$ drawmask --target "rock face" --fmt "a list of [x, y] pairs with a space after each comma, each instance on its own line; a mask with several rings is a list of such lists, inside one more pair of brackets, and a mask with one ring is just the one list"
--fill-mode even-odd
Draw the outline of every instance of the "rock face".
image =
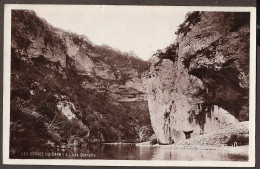
[[[90, 42], [85, 36], [81, 36], [53, 27], [43, 20], [37, 17], [33, 11], [21, 10], [16, 10], [12, 12], [12, 48], [17, 50], [20, 54], [28, 59], [31, 58], [37, 58], [42, 56], [50, 61], [60, 63], [64, 69], [74, 66], [81, 74], [89, 75], [107, 80], [114, 80], [125, 84], [126, 80], [134, 82], [136, 78], [140, 79], [141, 74], [147, 63], [136, 57], [132, 57], [133, 53], [124, 53], [115, 50], [107, 46], [97, 46]], [[136, 65], [131, 64], [136, 62]]]
[[192, 12], [187, 14], [184, 23], [179, 26], [175, 43], [169, 46], [163, 51], [159, 51], [149, 60], [150, 66], [144, 78], [147, 84], [147, 90], [149, 109], [152, 125], [156, 135], [161, 144], [170, 144], [174, 142], [178, 142], [187, 138], [211, 132], [223, 128], [227, 125], [248, 120], [249, 66], [249, 13]]
[[149, 118], [148, 105], [142, 84], [141, 75], [147, 67], [148, 63], [135, 56], [135, 54], [122, 52], [105, 45], [99, 46], [92, 43], [85, 37], [53, 27], [44, 20], [38, 17], [35, 12], [26, 10], [12, 10], [11, 61], [11, 132], [10, 141], [11, 149], [25, 149], [30, 150], [37, 149], [39, 145], [55, 145], [79, 146], [87, 143], [108, 142], [139, 142], [149, 138], [153, 134]]
[[70, 120], [77, 117], [74, 115], [76, 114], [72, 113], [72, 110], [75, 111], [75, 105], [74, 107], [73, 103], [67, 102], [58, 102], [58, 105], [57, 106], [59, 110], [60, 110], [63, 115], [64, 115]]

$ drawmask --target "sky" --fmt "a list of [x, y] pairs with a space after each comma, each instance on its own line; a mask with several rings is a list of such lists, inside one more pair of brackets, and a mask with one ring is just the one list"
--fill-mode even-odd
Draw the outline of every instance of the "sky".
[[110, 6], [88, 5], [49, 5], [47, 6], [39, 5], [26, 6], [26, 9], [31, 9], [35, 11], [39, 17], [46, 19], [53, 26], [82, 35], [87, 36], [94, 44], [99, 45], [106, 44], [123, 52], [129, 52], [133, 51], [136, 55], [144, 60], [148, 60], [152, 55], [155, 52], [159, 49], [163, 49], [172, 43], [173, 43], [176, 37], [175, 33], [179, 26], [183, 21], [188, 11], [177, 7], [142, 6]]

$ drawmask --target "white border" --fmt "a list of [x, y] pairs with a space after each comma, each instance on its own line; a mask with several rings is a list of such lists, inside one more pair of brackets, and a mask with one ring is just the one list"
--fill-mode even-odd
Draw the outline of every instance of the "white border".
[[[208, 11], [247, 12], [251, 12], [250, 29], [250, 84], [249, 97], [250, 95], [249, 104], [249, 143], [249, 162], [219, 161], [191, 161], [157, 160], [77, 160], [67, 159], [63, 160], [57, 159], [53, 159], [49, 160], [45, 159], [9, 159], [9, 137], [10, 131], [9, 127], [10, 121], [10, 83], [11, 45], [11, 9], [25, 9], [28, 7], [36, 5], [44, 7], [50, 5], [43, 5], [39, 4], [29, 5], [21, 4], [23, 5], [6, 4], [4, 8], [4, 54], [3, 52], [4, 60], [4, 66], [3, 103], [3, 164], [41, 165], [67, 165], [90, 166], [187, 166], [216, 167], [254, 167], [255, 165], [255, 104], [256, 96], [255, 98], [256, 88], [256, 7], [209, 7], [173, 6], [148, 6], [154, 8], [162, 8], [183, 9], [193, 11]], [[110, 8], [114, 8], [120, 5], [102, 5], [102, 7]], [[84, 7], [85, 5], [76, 5]], [[95, 5], [86, 5], [88, 6], [97, 6]], [[127, 6], [130, 7], [137, 7], [135, 6]], [[67, 4], [62, 6], [68, 6]], [[75, 5], [69, 5], [72, 7]], [[147, 7], [146, 5], [141, 7]]]

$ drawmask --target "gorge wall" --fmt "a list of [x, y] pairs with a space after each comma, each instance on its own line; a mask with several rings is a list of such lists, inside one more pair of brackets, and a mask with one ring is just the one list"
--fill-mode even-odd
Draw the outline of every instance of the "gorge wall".
[[249, 92], [249, 29], [250, 13], [210, 12], [191, 12], [186, 15], [185, 21], [179, 27], [178, 31], [176, 32], [177, 38], [174, 43], [169, 46], [162, 51], [160, 49], [149, 61], [149, 68], [143, 78], [146, 81], [149, 109], [152, 125], [157, 138], [161, 144], [169, 144], [210, 132], [223, 128], [235, 123], [248, 120]]
[[53, 27], [44, 20], [38, 17], [34, 11], [26, 10], [12, 10], [11, 35], [11, 103], [10, 150], [33, 150], [40, 146], [83, 146], [88, 143], [115, 142], [138, 142], [147, 140], [153, 133], [150, 122], [146, 95], [142, 84], [141, 75], [147, 67], [147, 63], [139, 58], [133, 53], [127, 53], [119, 51], [105, 45], [99, 46], [92, 43], [87, 37]]

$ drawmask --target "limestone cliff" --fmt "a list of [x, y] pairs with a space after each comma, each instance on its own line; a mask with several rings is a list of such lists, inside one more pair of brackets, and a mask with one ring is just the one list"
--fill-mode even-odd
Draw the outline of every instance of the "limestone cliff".
[[153, 128], [157, 137], [162, 144], [168, 144], [223, 128], [227, 127], [228, 125], [242, 121], [248, 120], [249, 70], [249, 13], [211, 12], [191, 12], [186, 15], [185, 21], [180, 26], [177, 32], [177, 38], [174, 43], [169, 46], [163, 51], [159, 51], [149, 60], [150, 66], [144, 78], [147, 84], [147, 89], [149, 109]]
[[[36, 150], [38, 146], [83, 146], [88, 143], [107, 142], [135, 142], [144, 141], [149, 138], [152, 134], [146, 97], [142, 86], [141, 75], [147, 67], [147, 63], [131, 53], [122, 52], [105, 45], [100, 46], [92, 43], [87, 37], [53, 27], [44, 20], [38, 17], [35, 12], [28, 10], [12, 10], [11, 35], [11, 113], [10, 140], [11, 150]], [[10, 155], [14, 157], [15, 153]]]
[[140, 84], [140, 78], [144, 68], [146, 68], [147, 63], [134, 55], [133, 53], [125, 53], [116, 50], [106, 45], [100, 46], [93, 44], [86, 36], [77, 34], [59, 29], [52, 26], [42, 19], [37, 17], [35, 11], [25, 10], [12, 10], [12, 48], [17, 50], [15, 52], [19, 53], [23, 59], [37, 58], [41, 56], [53, 62], [59, 63], [63, 67], [60, 69], [67, 69], [73, 67], [77, 70], [78, 74], [87, 75], [91, 77], [98, 78], [105, 81], [109, 80], [111, 81], [109, 85], [101, 84], [105, 87], [120, 84], [130, 86], [137, 89], [138, 91], [143, 92], [143, 89], [138, 85], [134, 85], [133, 82]]

